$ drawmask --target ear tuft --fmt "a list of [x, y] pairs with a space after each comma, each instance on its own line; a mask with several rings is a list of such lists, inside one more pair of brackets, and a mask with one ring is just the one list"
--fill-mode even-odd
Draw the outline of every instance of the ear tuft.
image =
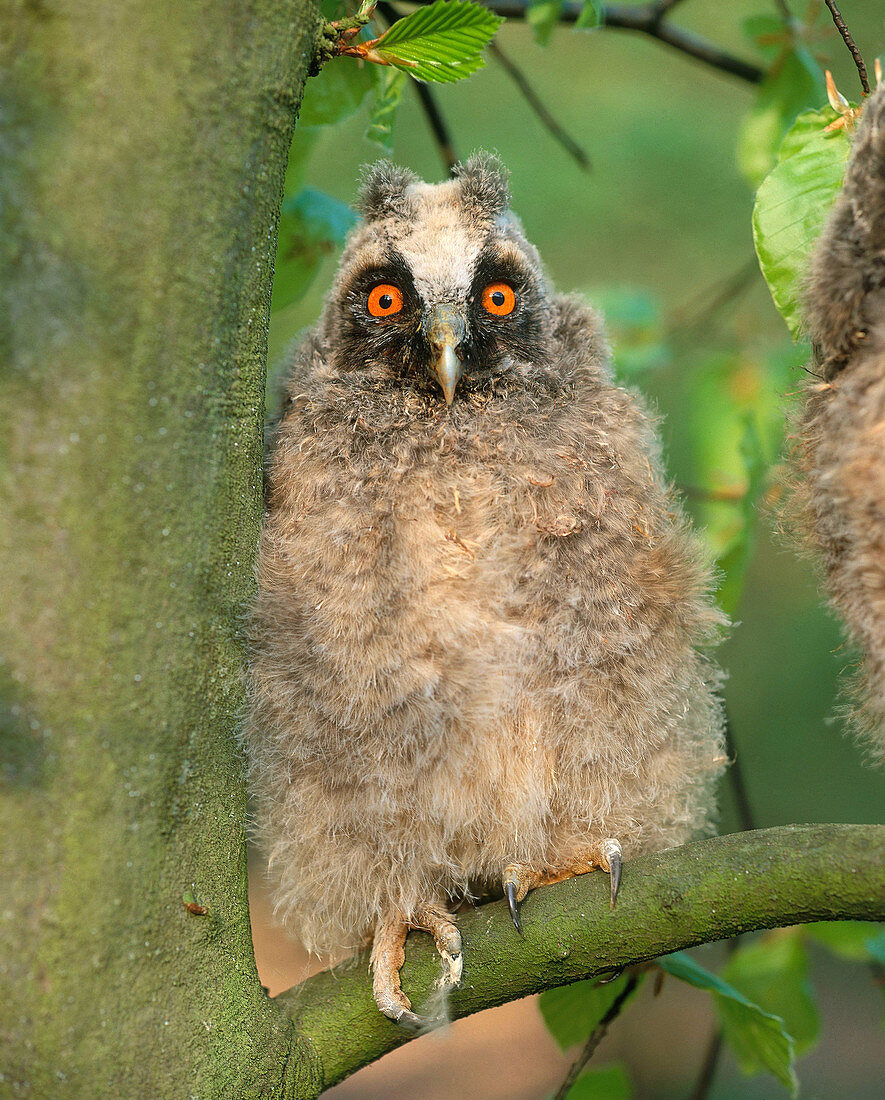
[[461, 184], [462, 202], [493, 218], [506, 211], [510, 204], [509, 173], [497, 156], [483, 151], [472, 154], [466, 162], [455, 166], [454, 174]]
[[407, 216], [411, 213], [411, 203], [407, 195], [407, 189], [417, 181], [417, 177], [409, 169], [398, 166], [387, 160], [382, 160], [367, 168], [364, 173], [357, 205], [365, 220], [368, 221], [392, 215], [400, 217]]

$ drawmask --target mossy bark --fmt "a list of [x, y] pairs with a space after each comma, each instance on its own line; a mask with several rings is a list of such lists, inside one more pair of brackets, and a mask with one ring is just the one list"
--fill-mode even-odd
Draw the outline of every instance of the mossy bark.
[[[4, 1095], [185, 1097], [302, 1096], [316, 1091], [317, 1065], [258, 983], [251, 946], [245, 876], [243, 765], [235, 728], [242, 705], [240, 627], [259, 522], [266, 327], [282, 182], [297, 107], [318, 31], [318, 14], [309, 0], [150, 0], [12, 0], [0, 17], [0, 213], [0, 515], [0, 567], [3, 590], [0, 947], [0, 1090]], [[206, 914], [191, 913], [182, 902], [189, 892]]]
[[[825, 824], [788, 826], [709, 839], [635, 859], [625, 864], [617, 905], [610, 910], [606, 875], [586, 875], [530, 893], [521, 907], [525, 938], [518, 936], [503, 901], [458, 916], [465, 949], [462, 985], [448, 996], [448, 1009], [452, 1020], [512, 1000], [700, 944], [730, 938], [741, 933], [820, 920], [885, 920], [885, 826]], [[288, 1006], [303, 1041], [310, 1043], [322, 1066], [327, 1087], [413, 1037], [378, 1013], [367, 981], [368, 959], [366, 954], [333, 973], [324, 971], [277, 999], [281, 1007]], [[439, 1004], [434, 989], [442, 967], [430, 936], [414, 931], [408, 939], [402, 986], [417, 1008]]]

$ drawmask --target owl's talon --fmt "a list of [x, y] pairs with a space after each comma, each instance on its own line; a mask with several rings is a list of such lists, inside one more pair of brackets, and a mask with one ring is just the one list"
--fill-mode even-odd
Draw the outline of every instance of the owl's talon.
[[622, 861], [622, 851], [620, 843], [615, 838], [610, 838], [603, 841], [602, 846], [602, 853], [608, 864], [607, 869], [610, 875], [610, 908], [614, 909], [618, 893], [621, 875]]
[[401, 1010], [399, 1015], [395, 1017], [391, 1017], [397, 1025], [409, 1032], [414, 1033], [430, 1030], [440, 1025], [443, 1021], [429, 1017], [419, 1015], [410, 1010]]
[[412, 1010], [411, 1002], [401, 989], [400, 971], [405, 959], [405, 942], [411, 928], [419, 928], [433, 935], [437, 949], [448, 970], [439, 980], [440, 988], [456, 986], [460, 983], [463, 965], [463, 956], [461, 935], [450, 914], [441, 906], [428, 904], [414, 912], [410, 921], [398, 916], [380, 924], [375, 929], [371, 959], [374, 999], [380, 1011], [399, 1026], [411, 1032], [426, 1031], [442, 1025], [445, 1019], [419, 1015]]
[[510, 914], [516, 929], [520, 936], [524, 938], [524, 934], [519, 911], [517, 897], [517, 885], [513, 881], [504, 883], [504, 890], [507, 901]]

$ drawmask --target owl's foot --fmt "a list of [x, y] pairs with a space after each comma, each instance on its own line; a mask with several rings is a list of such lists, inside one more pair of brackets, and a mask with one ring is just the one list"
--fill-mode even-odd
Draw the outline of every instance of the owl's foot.
[[524, 935], [518, 907], [529, 891], [539, 886], [553, 884], [600, 868], [610, 874], [610, 908], [615, 906], [621, 877], [622, 851], [620, 843], [615, 838], [607, 838], [583, 854], [579, 859], [564, 867], [539, 871], [526, 864], [512, 863], [505, 868], [503, 876], [504, 893], [513, 922], [519, 934]]
[[433, 935], [437, 949], [447, 968], [439, 983], [442, 988], [459, 985], [463, 963], [461, 935], [451, 916], [441, 906], [427, 905], [416, 911], [410, 920], [396, 917], [378, 925], [375, 932], [371, 957], [374, 998], [381, 1012], [396, 1023], [410, 1031], [419, 1031], [438, 1026], [442, 1020], [420, 1015], [412, 1011], [411, 1003], [401, 989], [400, 972], [405, 957], [404, 946], [409, 931], [413, 928], [423, 929]]

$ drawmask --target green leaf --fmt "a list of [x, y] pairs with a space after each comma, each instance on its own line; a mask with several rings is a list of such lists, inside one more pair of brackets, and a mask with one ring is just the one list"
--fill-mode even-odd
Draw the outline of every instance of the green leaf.
[[739, 167], [744, 175], [754, 187], [758, 187], [762, 180], [775, 164], [778, 149], [786, 132], [801, 112], [814, 107], [825, 98], [825, 88], [823, 74], [811, 53], [802, 45], [782, 52], [758, 89], [754, 105], [744, 120], [739, 137], [737, 153]]
[[872, 960], [880, 964], [885, 965], [885, 929], [869, 938], [866, 942], [866, 948]]
[[613, 981], [601, 984], [597, 981], [583, 981], [546, 991], [539, 997], [539, 1007], [546, 1026], [560, 1047], [564, 1050], [580, 1042], [585, 1041], [626, 986], [627, 978], [623, 976]]
[[797, 1056], [811, 1048], [818, 1038], [820, 1024], [812, 988], [808, 978], [808, 959], [801, 931], [790, 930], [767, 935], [739, 947], [730, 957], [723, 971], [723, 977], [744, 996], [768, 1012], [780, 1017], [794, 1042]]
[[831, 109], [802, 114], [788, 132], [781, 146], [778, 163], [765, 179], [758, 191], [753, 216], [754, 241], [761, 268], [775, 303], [795, 338], [799, 337], [802, 327], [802, 287], [813, 245], [820, 233], [827, 215], [841, 188], [851, 146], [843, 129], [827, 134], [823, 129], [837, 117]]
[[816, 922], [805, 925], [804, 930], [810, 937], [827, 948], [840, 958], [851, 961], [865, 962], [877, 957], [876, 948], [879, 943], [885, 944], [885, 928], [875, 922], [843, 921], [834, 922]]
[[789, 31], [782, 16], [771, 14], [760, 14], [747, 17], [741, 23], [741, 27], [745, 36], [760, 52], [766, 59], [773, 60], [782, 48], [789, 35]]
[[583, 1073], [575, 1082], [567, 1094], [567, 1100], [630, 1100], [633, 1093], [630, 1081], [624, 1068], [616, 1063], [599, 1069]]
[[433, 4], [419, 9], [393, 24], [377, 41], [370, 54], [422, 81], [452, 82], [470, 75], [485, 65], [479, 53], [491, 39], [503, 20], [485, 8], [468, 0], [438, 0]]
[[659, 306], [653, 295], [645, 288], [609, 285], [587, 289], [587, 296], [601, 311], [605, 318], [613, 349], [613, 362], [617, 378], [629, 381], [652, 370], [668, 366], [672, 361], [672, 350], [667, 341]]
[[598, 27], [602, 20], [603, 7], [600, 0], [585, 0], [583, 8], [574, 25], [574, 30], [590, 30]]
[[378, 84], [366, 134], [367, 139], [376, 143], [388, 154], [393, 153], [393, 125], [406, 81], [406, 74], [391, 67], [385, 75], [384, 83]]
[[348, 57], [334, 58], [326, 64], [318, 75], [309, 79], [305, 86], [305, 91], [299, 114], [298, 129], [333, 124], [355, 113], [366, 94], [374, 85], [377, 78], [376, 66], [360, 62]]
[[767, 1070], [796, 1096], [797, 1082], [793, 1065], [793, 1043], [780, 1018], [765, 1012], [722, 979], [706, 970], [687, 955], [680, 952], [660, 958], [657, 962], [666, 972], [698, 988], [713, 994], [725, 1037], [731, 1046], [741, 1070], [748, 1075]]
[[531, 0], [524, 17], [531, 27], [536, 41], [539, 45], [545, 46], [548, 42], [554, 28], [559, 21], [563, 7], [563, 0]]
[[768, 467], [755, 417], [749, 412], [744, 415], [744, 424], [739, 448], [746, 478], [746, 489], [741, 500], [740, 528], [731, 542], [717, 559], [717, 566], [723, 576], [717, 594], [718, 603], [727, 614], [734, 615], [742, 595], [747, 568], [751, 560], [758, 517], [757, 504], [763, 490]]
[[290, 149], [284, 185], [284, 195], [288, 197], [296, 194], [303, 187], [310, 158], [321, 131], [317, 128], [302, 128], [299, 124], [295, 131]]
[[282, 208], [271, 305], [272, 310], [278, 310], [299, 299], [307, 290], [315, 275], [324, 256], [342, 244], [347, 233], [356, 221], [356, 216], [350, 207], [328, 195], [311, 189], [304, 189], [295, 196], [285, 201]]

